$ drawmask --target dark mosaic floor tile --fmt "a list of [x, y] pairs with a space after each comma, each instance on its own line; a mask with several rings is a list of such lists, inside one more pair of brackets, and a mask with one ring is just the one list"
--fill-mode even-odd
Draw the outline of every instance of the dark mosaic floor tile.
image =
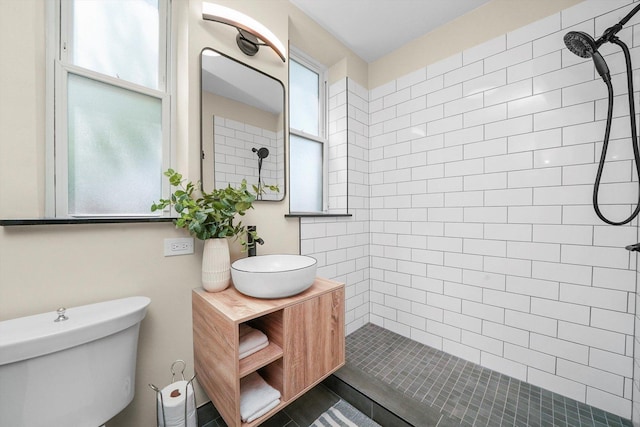
[[455, 423], [477, 425], [500, 426], [589, 425], [599, 422], [609, 427], [620, 426], [632, 426], [629, 421], [557, 394], [496, 372], [427, 346], [421, 344], [372, 324], [367, 324], [347, 337], [347, 364], [361, 370], [365, 374], [392, 387], [396, 392], [424, 406], [444, 413]]

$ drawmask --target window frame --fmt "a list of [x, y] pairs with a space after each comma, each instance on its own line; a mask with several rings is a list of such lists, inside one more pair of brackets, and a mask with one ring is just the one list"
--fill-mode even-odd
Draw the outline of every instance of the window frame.
[[[154, 89], [110, 76], [71, 64], [70, 59], [72, 43], [72, 0], [57, 0], [47, 3], [46, 17], [47, 24], [45, 100], [46, 104], [45, 119], [46, 132], [45, 169], [45, 216], [52, 218], [145, 218], [169, 217], [169, 209], [159, 213], [137, 214], [126, 213], [118, 214], [112, 213], [70, 214], [68, 203], [69, 199], [68, 178], [69, 173], [68, 156], [67, 89], [68, 75], [72, 74], [129, 91], [159, 99], [161, 103], [162, 149], [162, 171], [172, 167], [175, 156], [175, 120], [176, 86], [174, 77], [176, 70], [174, 62], [176, 44], [170, 35], [176, 31], [172, 17], [173, 0], [158, 0], [159, 23], [158, 88]], [[161, 193], [158, 197], [168, 197], [170, 189], [167, 179], [161, 179]]]
[[[328, 165], [329, 151], [328, 128], [328, 71], [326, 68], [306, 54], [290, 45], [289, 59], [318, 74], [318, 126], [319, 134], [318, 136], [310, 134], [292, 127], [289, 120], [289, 133], [301, 138], [317, 142], [322, 144], [322, 205], [321, 210], [317, 213], [324, 213], [328, 212]], [[289, 101], [289, 110], [291, 110], [290, 99]], [[291, 144], [291, 137], [288, 142]], [[292, 192], [290, 192], [290, 197], [292, 196]], [[289, 204], [291, 208], [291, 199]], [[292, 212], [298, 213], [296, 210]]]

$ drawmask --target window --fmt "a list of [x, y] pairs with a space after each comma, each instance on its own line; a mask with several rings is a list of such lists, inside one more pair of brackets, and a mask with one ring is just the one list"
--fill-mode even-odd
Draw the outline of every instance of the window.
[[322, 69], [309, 60], [293, 54], [294, 58], [290, 58], [289, 65], [290, 77], [289, 81], [290, 141], [290, 212], [322, 212], [327, 210], [326, 183], [326, 164], [327, 154], [325, 101], [326, 95], [326, 84]]
[[151, 216], [150, 205], [163, 195], [162, 171], [170, 167], [170, 106], [171, 102], [168, 67], [169, 0], [61, 0], [56, 5], [54, 30], [56, 37], [53, 72], [47, 74], [54, 87], [54, 100], [50, 106], [54, 150], [49, 150], [53, 167], [48, 173], [48, 191], [54, 195], [48, 198], [47, 212], [57, 217], [102, 216]]

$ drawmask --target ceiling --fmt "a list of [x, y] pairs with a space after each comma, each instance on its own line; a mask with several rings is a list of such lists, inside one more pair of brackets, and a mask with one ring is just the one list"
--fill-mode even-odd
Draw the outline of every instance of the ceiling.
[[468, 12], [491, 0], [289, 0], [295, 5], [364, 60], [369, 63], [393, 51], [407, 43]]

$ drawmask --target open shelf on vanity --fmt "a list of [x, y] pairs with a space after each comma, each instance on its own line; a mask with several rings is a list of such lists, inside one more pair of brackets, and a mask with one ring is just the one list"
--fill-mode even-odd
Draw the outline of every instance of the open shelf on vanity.
[[271, 313], [253, 319], [245, 322], [250, 326], [263, 332], [267, 336], [269, 343], [267, 347], [240, 360], [239, 375], [242, 378], [251, 373], [283, 357], [283, 352], [282, 348], [283, 342], [283, 310], [278, 310]]
[[242, 378], [259, 369], [283, 357], [283, 350], [276, 344], [270, 342], [267, 347], [245, 358], [240, 360], [239, 375]]
[[[344, 339], [344, 285], [334, 281], [318, 278], [309, 289], [293, 297], [267, 300], [248, 297], [239, 293], [232, 287], [217, 293], [209, 293], [201, 289], [194, 289], [192, 294], [194, 349], [195, 368], [199, 382], [228, 425], [239, 427], [251, 427], [259, 425], [343, 365], [345, 360]], [[240, 380], [256, 371], [272, 387], [281, 393], [281, 403], [266, 414], [250, 423], [243, 423], [240, 416]], [[263, 332], [269, 340], [268, 346], [244, 358], [239, 360], [239, 329], [243, 322]]]
[[[282, 358], [280, 358], [273, 362], [272, 362], [257, 370], [259, 374], [269, 385], [278, 390], [283, 397], [283, 365]], [[274, 408], [262, 416], [251, 422], [241, 422], [241, 427], [248, 427], [257, 426], [268, 419], [288, 404], [281, 398], [280, 403]]]

